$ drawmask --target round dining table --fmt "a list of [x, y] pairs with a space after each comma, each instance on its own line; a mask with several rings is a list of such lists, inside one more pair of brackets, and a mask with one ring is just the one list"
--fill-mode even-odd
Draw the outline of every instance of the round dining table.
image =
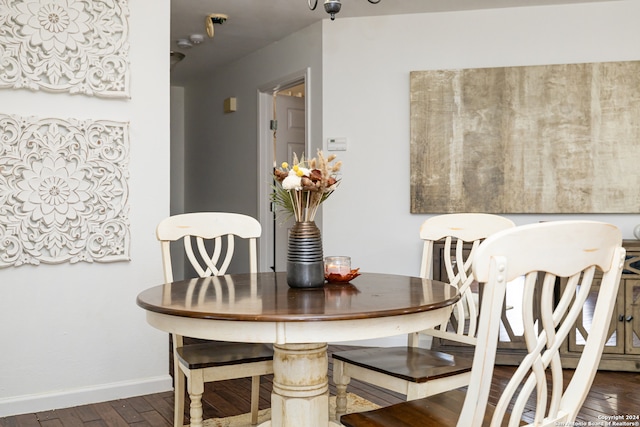
[[[137, 304], [145, 310], [148, 324], [163, 331], [195, 338], [226, 341], [274, 344], [274, 373], [271, 400], [271, 420], [264, 423], [260, 427], [323, 427], [340, 425], [329, 419], [328, 343], [380, 338], [416, 332], [446, 322], [459, 295], [455, 287], [445, 283], [422, 278], [390, 274], [365, 273], [347, 283], [328, 283], [319, 288], [292, 288], [288, 286], [285, 272], [223, 275], [172, 282], [149, 288], [138, 295]], [[202, 415], [194, 414], [190, 427], [202, 427]]]

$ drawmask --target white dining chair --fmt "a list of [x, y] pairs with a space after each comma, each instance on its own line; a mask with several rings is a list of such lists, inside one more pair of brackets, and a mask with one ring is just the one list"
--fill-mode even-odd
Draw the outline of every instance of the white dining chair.
[[470, 376], [472, 351], [467, 357], [419, 347], [420, 337], [427, 336], [472, 346], [476, 343], [478, 308], [477, 286], [472, 286], [474, 279], [471, 273], [471, 261], [481, 241], [499, 231], [514, 227], [514, 222], [501, 216], [481, 213], [458, 213], [434, 216], [424, 221], [420, 229], [420, 238], [424, 241], [420, 275], [424, 278], [432, 278], [434, 242], [443, 241], [444, 247], [442, 255], [449, 283], [457, 287], [462, 299], [455, 305], [449, 321], [435, 328], [409, 335], [408, 346], [396, 347], [362, 348], [333, 353], [333, 373], [337, 391], [337, 413], [342, 414], [346, 409], [346, 389], [352, 378], [382, 387], [405, 395], [408, 401], [468, 385]]
[[[611, 224], [589, 221], [558, 221], [523, 226], [497, 233], [481, 244], [473, 258], [473, 275], [484, 285], [476, 348], [468, 390], [454, 390], [428, 397], [385, 407], [378, 410], [342, 416], [339, 422], [348, 427], [413, 427], [448, 426], [467, 427], [521, 425], [544, 427], [577, 425], [575, 420], [593, 382], [607, 337], [625, 259], [620, 230]], [[523, 308], [520, 312], [528, 352], [494, 403], [489, 404], [502, 310], [507, 289], [517, 277], [524, 280]], [[583, 310], [593, 310], [593, 321], [575, 372], [563, 370], [561, 347]], [[601, 285], [595, 305], [585, 304], [593, 283]], [[566, 284], [562, 287], [558, 286], [561, 280]]]
[[[191, 403], [190, 410], [191, 423], [196, 418], [202, 420], [202, 395], [204, 391], [204, 383], [223, 380], [252, 377], [251, 398], [251, 425], [257, 425], [260, 381], [260, 375], [273, 374], [273, 347], [263, 344], [240, 343], [209, 341], [185, 345], [183, 337], [172, 333], [173, 350], [175, 401], [174, 427], [182, 427], [184, 422], [185, 380]], [[182, 241], [186, 257], [198, 276], [203, 277], [225, 275], [234, 256], [236, 237], [247, 240], [249, 249], [249, 273], [257, 273], [257, 257], [256, 240], [261, 236], [261, 226], [255, 218], [241, 214], [217, 212], [199, 212], [171, 216], [160, 222], [156, 229], [157, 238], [161, 243], [161, 247], [165, 282], [174, 282], [171, 247], [174, 242]]]

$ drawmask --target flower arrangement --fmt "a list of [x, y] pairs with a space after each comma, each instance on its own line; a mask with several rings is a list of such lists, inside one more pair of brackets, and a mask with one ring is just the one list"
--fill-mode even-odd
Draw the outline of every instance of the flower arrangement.
[[286, 162], [282, 163], [281, 167], [274, 170], [274, 178], [277, 183], [274, 187], [273, 200], [276, 205], [293, 216], [297, 222], [313, 221], [321, 203], [329, 197], [339, 184], [336, 174], [341, 168], [342, 162], [336, 160], [335, 154], [325, 158], [319, 149], [316, 158], [305, 160], [303, 155], [299, 161], [295, 152], [292, 167]]

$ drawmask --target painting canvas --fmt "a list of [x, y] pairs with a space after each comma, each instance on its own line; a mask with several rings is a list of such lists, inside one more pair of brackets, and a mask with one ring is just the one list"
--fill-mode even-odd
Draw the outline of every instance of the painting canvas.
[[411, 213], [484, 212], [495, 213], [640, 213], [640, 61], [472, 69], [415, 71], [410, 73], [411, 119]]

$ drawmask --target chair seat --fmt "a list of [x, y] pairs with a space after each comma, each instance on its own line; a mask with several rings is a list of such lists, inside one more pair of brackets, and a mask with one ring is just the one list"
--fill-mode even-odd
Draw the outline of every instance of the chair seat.
[[210, 367], [250, 363], [255, 362], [267, 361], [273, 359], [273, 350], [270, 345], [212, 341], [200, 344], [194, 344], [177, 348], [177, 352], [180, 362], [190, 369], [201, 369]]
[[333, 353], [332, 357], [340, 361], [416, 383], [424, 383], [428, 381], [453, 375], [458, 375], [465, 372], [470, 372], [473, 358], [461, 356], [415, 347], [385, 347], [383, 348], [366, 348]]
[[[466, 394], [463, 390], [453, 390], [425, 398], [404, 402], [370, 411], [343, 415], [340, 419], [341, 424], [347, 427], [428, 427], [456, 426], [460, 415]], [[495, 409], [493, 405], [487, 405], [482, 425], [489, 425]], [[504, 419], [502, 425], [506, 427], [509, 419]], [[521, 421], [520, 426], [527, 425], [525, 421]]]

